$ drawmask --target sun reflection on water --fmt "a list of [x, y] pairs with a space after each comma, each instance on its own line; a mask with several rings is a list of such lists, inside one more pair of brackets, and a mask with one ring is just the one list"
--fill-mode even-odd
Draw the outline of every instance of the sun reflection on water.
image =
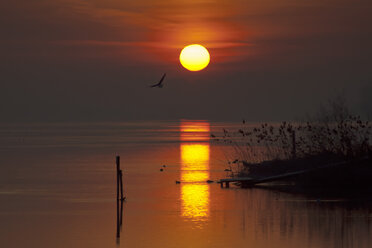
[[181, 185], [181, 197], [182, 207], [181, 212], [183, 217], [188, 218], [194, 221], [205, 221], [209, 214], [209, 185], [205, 184], [209, 177], [209, 164], [210, 148], [208, 142], [199, 142], [208, 140], [209, 134], [209, 123], [205, 122], [197, 122], [183, 121], [181, 124], [181, 141], [186, 141], [181, 144], [180, 148], [181, 160], [181, 181], [183, 182]]

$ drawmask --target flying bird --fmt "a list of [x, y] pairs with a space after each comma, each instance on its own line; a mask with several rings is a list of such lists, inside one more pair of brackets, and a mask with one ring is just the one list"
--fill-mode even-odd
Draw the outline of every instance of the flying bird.
[[156, 87], [162, 88], [164, 85], [163, 86], [163, 81], [166, 75], [166, 73], [164, 73], [164, 74], [158, 83], [153, 85], [151, 85], [149, 86], [153, 88]]

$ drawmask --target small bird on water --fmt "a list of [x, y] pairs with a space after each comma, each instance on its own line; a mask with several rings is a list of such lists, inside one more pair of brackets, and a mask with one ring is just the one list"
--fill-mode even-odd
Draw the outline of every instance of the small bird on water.
[[163, 81], [166, 75], [166, 73], [164, 73], [162, 77], [158, 83], [156, 84], [148, 86], [152, 88], [157, 87], [161, 88], [165, 85], [163, 85]]

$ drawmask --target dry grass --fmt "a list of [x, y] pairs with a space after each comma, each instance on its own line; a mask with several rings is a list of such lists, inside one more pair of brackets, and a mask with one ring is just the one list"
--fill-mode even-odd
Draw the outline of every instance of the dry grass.
[[323, 122], [317, 121], [293, 124], [288, 122], [282, 122], [281, 124], [271, 125], [264, 123], [257, 127], [253, 127], [243, 121], [241, 129], [231, 131], [224, 129], [220, 135], [210, 135], [215, 142], [223, 143], [230, 147], [230, 152], [228, 164], [233, 173], [238, 173], [241, 169], [242, 163], [247, 164], [260, 163], [264, 161], [281, 160], [288, 160], [294, 158], [301, 158], [328, 154], [348, 160], [372, 155], [372, 147], [370, 142], [372, 125], [367, 121], [363, 121], [359, 116], [348, 116], [337, 121], [332, 121]]

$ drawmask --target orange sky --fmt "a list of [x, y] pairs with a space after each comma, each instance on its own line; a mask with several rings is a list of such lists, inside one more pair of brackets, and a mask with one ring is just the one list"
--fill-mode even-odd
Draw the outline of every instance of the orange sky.
[[[0, 25], [2, 32], [0, 43], [3, 88], [2, 103], [11, 108], [2, 108], [4, 119], [18, 118], [15, 112], [22, 111], [21, 118], [41, 118], [46, 115], [56, 115], [56, 119], [65, 119], [77, 105], [82, 108], [71, 117], [86, 115], [86, 119], [96, 119], [115, 118], [109, 113], [116, 106], [127, 106], [136, 98], [146, 97], [149, 102], [159, 102], [164, 108], [168, 108], [168, 114], [146, 112], [148, 102], [139, 103], [139, 111], [119, 109], [132, 118], [214, 118], [223, 114], [229, 119], [248, 115], [255, 119], [281, 119], [295, 116], [314, 106], [312, 101], [320, 102], [331, 96], [335, 90], [349, 92], [347, 97], [357, 108], [372, 112], [368, 95], [364, 95], [370, 84], [370, 73], [372, 6], [371, 2], [366, 0], [318, 0], [302, 2], [287, 0], [236, 0], [226, 1], [198, 0], [194, 1], [142, 0], [137, 1], [109, 0], [53, 0], [18, 0], [0, 3]], [[209, 49], [212, 61], [205, 71], [191, 74], [182, 68], [178, 60], [179, 53], [184, 46], [191, 43], [201, 43]], [[142, 90], [133, 86], [133, 80], [142, 87], [156, 80], [164, 72], [170, 73], [166, 80], [175, 81], [173, 94], [161, 98], [147, 91], [142, 97]], [[186, 91], [194, 92], [195, 99], [209, 99], [207, 106], [201, 108], [187, 100]], [[108, 86], [118, 88], [124, 97], [108, 97], [109, 92], [102, 88]], [[45, 106], [46, 101], [62, 112], [57, 113]], [[250, 107], [261, 100], [265, 101], [258, 110]], [[178, 110], [168, 106], [168, 101], [173, 101]], [[194, 85], [191, 90], [187, 83], [200, 81]], [[271, 106], [281, 106], [271, 113]], [[96, 116], [97, 108], [104, 114]], [[93, 86], [87, 91], [86, 84]], [[230, 87], [225, 89], [227, 79]], [[33, 106], [26, 103], [35, 102]], [[112, 100], [121, 98], [128, 100]]]
[[[369, 16], [371, 9], [368, 1], [333, 0], [323, 1], [318, 0], [307, 2], [265, 0], [242, 1], [244, 0], [220, 1], [199, 0], [195, 1], [163, 1], [143, 0], [138, 1], [98, 0], [87, 1], [79, 0], [32, 1], [18, 0], [13, 3], [2, 3], [10, 12], [2, 17], [10, 26], [21, 27], [18, 34], [15, 30], [10, 34], [3, 36], [4, 40], [20, 42], [27, 46], [35, 46], [36, 52], [39, 45], [44, 44], [51, 49], [57, 49], [52, 45], [59, 46], [59, 50], [70, 50], [72, 45], [81, 47], [79, 55], [89, 57], [120, 57], [128, 54], [139, 63], [143, 61], [177, 63], [179, 50], [187, 44], [201, 43], [210, 49], [216, 62], [224, 62], [249, 59], [250, 57], [263, 56], [278, 49], [287, 51], [301, 49], [298, 39], [304, 40], [310, 37], [315, 40], [320, 36], [346, 36], [358, 34], [363, 28], [367, 29], [371, 20]], [[95, 55], [87, 54], [93, 46], [96, 51]], [[279, 42], [287, 41], [285, 46]], [[153, 54], [154, 58], [148, 55]], [[60, 52], [65, 55], [65, 51]]]

